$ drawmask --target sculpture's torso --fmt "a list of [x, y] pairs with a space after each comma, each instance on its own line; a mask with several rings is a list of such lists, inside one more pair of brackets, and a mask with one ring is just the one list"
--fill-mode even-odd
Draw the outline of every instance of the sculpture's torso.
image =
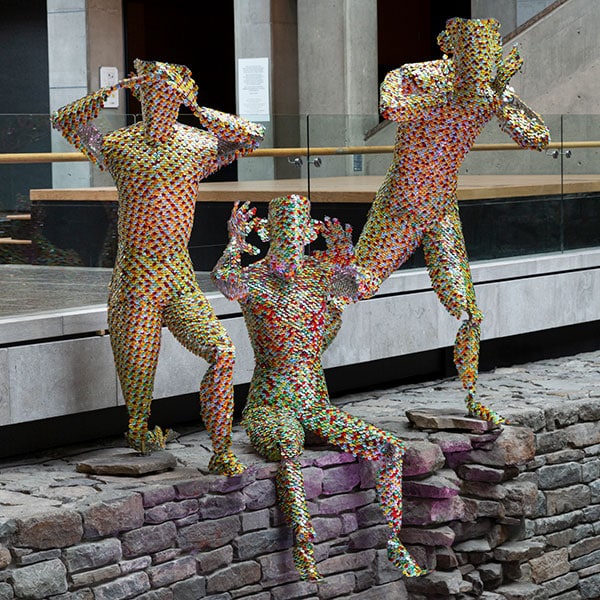
[[199, 182], [216, 169], [217, 143], [215, 137], [196, 128], [176, 124], [172, 136], [165, 142], [149, 142], [144, 135], [143, 123], [107, 133], [103, 141], [103, 152], [107, 167], [115, 181], [119, 196], [119, 210], [118, 229], [119, 247], [151, 254], [158, 259], [186, 249], [191, 234]]

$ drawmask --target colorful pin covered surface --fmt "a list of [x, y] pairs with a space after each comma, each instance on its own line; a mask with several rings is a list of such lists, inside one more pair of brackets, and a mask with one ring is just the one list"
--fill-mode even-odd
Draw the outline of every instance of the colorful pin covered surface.
[[[198, 285], [187, 248], [192, 228], [198, 185], [202, 179], [258, 145], [264, 135], [263, 127], [236, 116], [199, 106], [196, 101], [197, 87], [188, 68], [182, 65], [135, 60], [135, 74], [111, 87], [101, 89], [58, 110], [52, 117], [53, 126], [102, 169], [108, 170], [114, 179], [119, 193], [118, 228], [118, 252], [110, 288], [108, 312], [111, 343], [117, 371], [129, 415], [128, 442], [131, 447], [144, 453], [164, 447], [170, 436], [158, 427], [150, 432], [148, 426], [162, 325], [166, 325], [182, 345], [208, 362], [209, 366], [200, 384], [200, 402], [202, 419], [211, 437], [214, 451], [209, 467], [213, 472], [232, 475], [242, 472], [244, 468], [231, 451], [231, 429], [233, 413], [233, 384], [234, 346]], [[92, 124], [110, 93], [120, 88], [129, 88], [142, 104], [142, 122], [101, 135]], [[177, 121], [181, 104], [188, 105], [204, 129], [182, 125]]]
[[[478, 367], [481, 313], [477, 306], [461, 225], [456, 194], [459, 168], [485, 124], [495, 116], [501, 126], [521, 147], [542, 150], [549, 142], [549, 132], [541, 118], [524, 104], [506, 84], [523, 62], [515, 48], [503, 60], [499, 23], [492, 19], [483, 20], [454, 18], [448, 21], [445, 29], [437, 38], [443, 52], [453, 56], [430, 62], [408, 64], [387, 74], [380, 89], [380, 110], [383, 117], [398, 123], [393, 159], [382, 185], [379, 189], [356, 247], [357, 264], [362, 274], [361, 299], [373, 295], [384, 280], [410, 257], [418, 246], [422, 247], [433, 288], [445, 308], [456, 318], [467, 315], [456, 336], [454, 359], [460, 379], [467, 393], [466, 401], [469, 414], [496, 423], [504, 422], [503, 418], [477, 401], [475, 395]], [[346, 302], [340, 301], [331, 305], [331, 323], [335, 324]]]
[[[300, 459], [304, 447], [305, 431], [310, 431], [347, 452], [381, 463], [376, 483], [379, 500], [391, 530], [388, 545], [388, 558], [409, 577], [423, 574], [398, 537], [402, 521], [402, 463], [405, 447], [398, 438], [341, 410], [330, 403], [321, 361], [327, 302], [330, 296], [357, 297], [359, 281], [354, 261], [350, 227], [344, 228], [335, 218], [319, 223], [310, 219], [310, 203], [306, 197], [294, 195], [270, 200], [267, 221], [257, 219], [248, 204], [235, 205], [229, 223], [230, 242], [212, 273], [216, 285], [228, 299], [239, 301], [255, 355], [255, 366], [242, 421], [253, 446], [268, 459], [279, 461], [276, 482], [279, 504], [294, 535], [293, 559], [302, 579], [320, 579], [313, 550], [315, 535], [307, 505]], [[254, 228], [270, 243], [266, 257], [242, 268], [241, 253], [258, 253], [245, 239]], [[327, 250], [307, 256], [303, 248], [320, 233], [326, 238]]]

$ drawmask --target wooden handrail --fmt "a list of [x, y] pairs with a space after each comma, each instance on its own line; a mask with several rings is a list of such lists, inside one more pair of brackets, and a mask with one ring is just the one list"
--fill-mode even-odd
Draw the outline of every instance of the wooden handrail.
[[[0, 164], [42, 163], [87, 161], [86, 157], [81, 152], [46, 152], [42, 153], [8, 153], [0, 154]], [[393, 152], [394, 145], [384, 145], [382, 146], [355, 146], [333, 147], [318, 147], [310, 148], [310, 155], [316, 156], [365, 154], [381, 154]], [[258, 148], [248, 155], [252, 157], [278, 157], [307, 156], [309, 153], [307, 147], [289, 147], [285, 148]], [[600, 147], [600, 141], [573, 141], [571, 142], [551, 142], [547, 148], [554, 149], [596, 148]], [[491, 143], [487, 144], [476, 144], [472, 147], [472, 151], [494, 151], [521, 150], [522, 148], [514, 143]]]

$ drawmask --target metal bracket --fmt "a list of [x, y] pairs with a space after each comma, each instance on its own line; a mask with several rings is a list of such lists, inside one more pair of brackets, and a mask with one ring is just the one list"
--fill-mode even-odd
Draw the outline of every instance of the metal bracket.
[[[297, 167], [299, 168], [303, 165], [303, 161], [301, 157], [296, 157], [292, 158], [288, 157], [287, 159], [288, 163], [292, 164]], [[315, 158], [315, 159], [307, 161], [308, 164], [311, 164], [318, 168], [322, 165], [322, 160], [318, 157]]]
[[546, 154], [552, 156], [552, 158], [557, 159], [560, 155], [564, 155], [566, 159], [572, 156], [572, 151], [569, 149], [562, 151], [564, 150], [553, 149], [555, 150], [546, 150]]

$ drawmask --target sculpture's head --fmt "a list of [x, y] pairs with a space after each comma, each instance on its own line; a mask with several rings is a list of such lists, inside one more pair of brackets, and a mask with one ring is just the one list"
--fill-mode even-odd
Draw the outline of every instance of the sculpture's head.
[[305, 246], [318, 237], [321, 223], [310, 218], [310, 201], [306, 197], [298, 195], [292, 195], [272, 199], [269, 204], [268, 218], [259, 223], [259, 232], [264, 240], [269, 240], [270, 244], [266, 259], [270, 269], [274, 274], [285, 279], [291, 279], [294, 275], [303, 258]]
[[474, 19], [452, 18], [447, 21], [445, 28], [438, 36], [437, 40], [442, 52], [452, 56], [457, 75], [464, 85], [473, 85], [481, 88], [483, 84], [488, 84], [494, 79], [497, 67], [502, 59], [502, 42], [500, 32], [500, 23], [494, 19]]
[[182, 65], [153, 61], [147, 61], [136, 59], [134, 63], [135, 70], [138, 77], [132, 89], [132, 94], [142, 103], [142, 116], [147, 130], [152, 137], [164, 140], [170, 133], [174, 124], [178, 117], [181, 104], [188, 106], [195, 113], [199, 111], [196, 98], [198, 90], [188, 67]]

